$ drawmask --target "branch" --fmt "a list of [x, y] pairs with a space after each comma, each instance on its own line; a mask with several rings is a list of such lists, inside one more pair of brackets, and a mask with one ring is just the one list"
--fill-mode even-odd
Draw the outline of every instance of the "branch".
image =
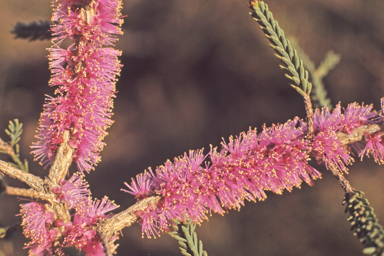
[[55, 196], [54, 195], [41, 192], [38, 192], [33, 189], [28, 189], [12, 187], [13, 186], [7, 186], [5, 190], [5, 193], [9, 195], [19, 196], [32, 198], [36, 198], [47, 201], [52, 202], [55, 198]]
[[9, 144], [5, 142], [0, 138], [0, 150], [4, 151], [4, 153], [9, 154], [7, 155], [11, 156], [15, 154], [13, 147], [9, 145]]
[[337, 167], [337, 166], [332, 164], [331, 166], [330, 164], [330, 169], [332, 173], [336, 178], [339, 182], [341, 186], [347, 194], [348, 193], [353, 193], [353, 189], [350, 184], [349, 182], [340, 171]]
[[43, 185], [44, 183], [42, 179], [32, 174], [24, 172], [12, 166], [11, 164], [4, 161], [0, 160], [0, 173], [7, 175], [11, 177], [19, 180], [23, 182], [32, 188], [37, 191], [43, 191]]
[[368, 133], [369, 134], [373, 134], [377, 132], [382, 131], [382, 127], [376, 124], [373, 124], [369, 125], [362, 125], [361, 127], [355, 128], [353, 133], [352, 134], [348, 134], [341, 132], [340, 132], [336, 135], [343, 145], [345, 145], [360, 141], [362, 140], [364, 135]]
[[70, 136], [69, 131], [64, 131], [63, 136], [64, 141], [59, 147], [56, 153], [54, 162], [53, 163], [49, 172], [49, 179], [54, 183], [52, 184], [57, 185], [61, 178], [63, 180], [68, 173], [69, 168], [72, 162], [73, 154], [75, 149], [71, 147], [68, 143]]
[[154, 208], [161, 198], [160, 196], [152, 196], [154, 197], [149, 197], [142, 200], [129, 207], [129, 208], [117, 214], [110, 218], [100, 222], [97, 228], [98, 233], [103, 234], [106, 238], [110, 238], [114, 234], [120, 231], [124, 228], [130, 226], [138, 220], [138, 216], [135, 214], [139, 210], [144, 211], [150, 206]]

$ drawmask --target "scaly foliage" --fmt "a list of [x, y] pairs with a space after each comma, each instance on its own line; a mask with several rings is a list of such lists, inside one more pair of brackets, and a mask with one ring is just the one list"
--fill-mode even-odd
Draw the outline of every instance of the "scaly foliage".
[[202, 241], [197, 239], [197, 235], [195, 231], [196, 224], [192, 222], [192, 219], [186, 220], [186, 216], [184, 214], [184, 222], [182, 223], [177, 220], [173, 220], [174, 225], [172, 225], [173, 231], [168, 232], [169, 235], [177, 240], [180, 246], [181, 253], [186, 256], [208, 256], [207, 252], [203, 250], [203, 246]]
[[309, 95], [312, 89], [312, 84], [308, 80], [309, 76], [303, 65], [303, 61], [299, 58], [296, 50], [294, 50], [289, 41], [285, 36], [284, 31], [279, 26], [278, 22], [274, 19], [272, 13], [268, 10], [268, 5], [261, 1], [251, 1], [249, 5], [252, 11], [250, 13], [254, 20], [258, 22], [262, 30], [271, 43], [270, 45], [276, 52], [275, 56], [281, 60], [285, 64], [280, 66], [281, 68], [287, 71], [286, 77], [295, 83], [290, 85], [299, 92], [302, 96]]
[[4, 143], [1, 139], [0, 144], [0, 153], [7, 154], [11, 157], [14, 163], [10, 162], [11, 165], [25, 172], [28, 172], [28, 163], [26, 159], [24, 160], [24, 164], [20, 159], [20, 147], [18, 143], [20, 141], [20, 137], [23, 131], [22, 126], [23, 128], [23, 124], [18, 121], [18, 119], [14, 119], [14, 120], [9, 121], [8, 129], [5, 130], [6, 134], [10, 137], [10, 142], [8, 143]]
[[13, 30], [11, 31], [15, 36], [15, 38], [28, 39], [30, 40], [28, 41], [43, 40], [47, 40], [51, 38], [51, 34], [50, 30], [51, 22], [47, 21], [42, 21], [38, 22], [34, 21], [28, 24], [20, 22], [19, 22], [15, 25]]
[[378, 220], [374, 212], [367, 199], [363, 198], [364, 193], [360, 191], [355, 191], [355, 193], [350, 193], [346, 194], [342, 205], [346, 204], [346, 210], [349, 214], [348, 221], [352, 224], [351, 230], [353, 230], [355, 236], [357, 236], [365, 247], [363, 251], [364, 254], [368, 254], [372, 256], [377, 256], [384, 255], [384, 231], [382, 226], [378, 222]]

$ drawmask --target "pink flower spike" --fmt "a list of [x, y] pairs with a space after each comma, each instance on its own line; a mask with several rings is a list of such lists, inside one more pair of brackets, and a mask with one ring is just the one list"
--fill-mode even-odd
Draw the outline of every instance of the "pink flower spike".
[[150, 196], [154, 194], [153, 188], [155, 182], [153, 174], [151, 169], [149, 169], [150, 173], [149, 174], [146, 170], [144, 173], [137, 175], [136, 180], [132, 178], [131, 186], [127, 184], [129, 183], [123, 183], [130, 189], [128, 190], [122, 189], [122, 191], [126, 192], [135, 196], [136, 199], [140, 199], [140, 200]]
[[39, 255], [52, 254], [52, 244], [51, 235], [50, 231], [46, 227], [46, 215], [49, 219], [48, 222], [50, 222], [52, 218], [53, 213], [49, 212], [46, 213], [44, 205], [40, 203], [34, 202], [30, 202], [21, 206], [21, 210], [20, 215], [22, 215], [22, 219], [23, 233], [25, 237], [31, 240], [29, 243], [27, 243], [25, 248], [30, 248], [30, 254], [35, 255]]
[[338, 167], [338, 169], [347, 173], [348, 171], [346, 166], [354, 161], [352, 157], [350, 156], [350, 152], [347, 146], [341, 144], [340, 140], [337, 137], [335, 132], [330, 129], [318, 133], [315, 137], [315, 140], [313, 144], [313, 149], [310, 153], [319, 161], [324, 162], [326, 167], [330, 169], [330, 165], [334, 165]]
[[96, 199], [95, 199], [93, 203], [89, 208], [88, 213], [89, 216], [94, 217], [100, 218], [104, 218], [106, 217], [106, 213], [115, 209], [119, 207], [112, 201], [109, 201], [108, 197], [105, 197], [100, 201]]
[[61, 188], [62, 192], [59, 196], [59, 199], [65, 201], [70, 208], [76, 208], [76, 205], [80, 204], [84, 204], [84, 202], [90, 201], [90, 192], [88, 188], [88, 184], [84, 179], [83, 175], [80, 173], [76, 173], [72, 175], [72, 177], [66, 182], [61, 183], [63, 184]]
[[366, 144], [364, 148], [360, 151], [359, 156], [361, 157], [361, 161], [365, 154], [366, 156], [372, 155], [375, 161], [376, 162], [381, 164], [384, 163], [384, 146], [383, 144], [384, 142], [382, 138], [382, 134], [381, 133], [377, 133], [372, 135], [366, 134], [365, 136]]
[[[50, 67], [52, 75], [49, 84], [53, 86], [59, 86], [55, 93], [56, 97], [47, 96], [44, 106], [44, 111], [41, 115], [36, 137], [37, 141], [32, 146], [35, 159], [45, 166], [52, 163], [58, 146], [63, 140], [62, 136], [64, 131], [70, 131], [71, 137], [68, 144], [75, 149], [73, 157], [80, 172], [89, 172], [100, 160], [99, 153], [103, 150], [104, 144], [103, 139], [107, 135], [106, 131], [114, 121], [111, 120], [113, 105], [113, 99], [116, 93], [115, 86], [122, 65], [118, 59], [122, 52], [111, 48], [117, 39], [116, 35], [122, 34], [120, 27], [123, 22], [121, 12], [122, 0], [95, 0], [91, 1], [57, 0], [52, 0], [53, 11], [52, 22], [53, 46], [49, 50]], [[61, 44], [67, 38], [74, 42], [66, 49], [60, 48]]]
[[[240, 209], [245, 200], [253, 201], [266, 199], [265, 191], [269, 190], [279, 194], [286, 190], [290, 191], [295, 187], [300, 187], [303, 180], [312, 186], [313, 180], [321, 177], [320, 173], [308, 164], [310, 157], [308, 153], [312, 150], [312, 142], [305, 139], [306, 124], [297, 118], [282, 125], [274, 125], [269, 128], [264, 127], [263, 131], [258, 135], [255, 129], [242, 133], [236, 138], [231, 137], [228, 143], [224, 142], [220, 151], [212, 147], [208, 155], [204, 155], [202, 150], [191, 151], [177, 158], [172, 162], [168, 160], [164, 165], [157, 167], [153, 176], [145, 172], [132, 181], [131, 185], [126, 185], [130, 189], [129, 193], [135, 195], [138, 200], [144, 199], [147, 194], [155, 194], [163, 197], [155, 207], [149, 207], [144, 211], [136, 211], [142, 225], [142, 232], [149, 237], [156, 236], [168, 229], [172, 219], [182, 220], [184, 215], [196, 223], [199, 223], [208, 218], [207, 214], [214, 212], [223, 214], [229, 209]], [[211, 160], [204, 163], [205, 159]]]

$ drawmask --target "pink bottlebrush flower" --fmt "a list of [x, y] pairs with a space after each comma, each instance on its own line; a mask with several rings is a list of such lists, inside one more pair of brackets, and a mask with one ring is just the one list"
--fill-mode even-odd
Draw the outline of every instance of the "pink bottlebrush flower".
[[[25, 237], [31, 240], [31, 241], [27, 243], [25, 247], [30, 249], [30, 255], [36, 255], [40, 256], [47, 255], [54, 255], [52, 247], [52, 243], [54, 242], [54, 236], [51, 235], [51, 230], [46, 227], [53, 222], [54, 218], [54, 213], [46, 210], [44, 204], [35, 202], [31, 202], [26, 204], [21, 205], [21, 209], [20, 214], [22, 218], [23, 233]], [[58, 250], [56, 255], [60, 255]]]
[[105, 214], [119, 207], [114, 203], [115, 202], [109, 200], [108, 197], [104, 197], [101, 201], [97, 200], [95, 200], [92, 202], [94, 203], [89, 206], [87, 213], [88, 218], [90, 218], [94, 220], [92, 221], [96, 221], [101, 218], [106, 218], [110, 217], [106, 215]]
[[279, 194], [285, 189], [291, 191], [294, 186], [299, 187], [303, 180], [312, 186], [312, 179], [316, 179], [321, 176], [316, 170], [308, 165], [309, 157], [308, 152], [310, 148], [309, 142], [304, 139], [306, 134], [301, 126], [302, 124], [298, 118], [293, 119], [295, 120], [289, 121], [282, 125], [275, 125], [269, 128], [265, 128], [258, 136], [258, 143], [253, 143], [254, 152], [261, 155], [263, 157], [257, 157], [258, 162], [253, 162], [253, 167], [257, 172], [255, 177], [260, 178], [259, 185], [264, 190], [270, 190]]
[[382, 138], [383, 134], [379, 132], [378, 133], [372, 134], [373, 135], [367, 134], [365, 135], [365, 139], [366, 143], [364, 148], [360, 149], [360, 151], [359, 156], [361, 157], [361, 161], [365, 154], [369, 157], [369, 155], [372, 155], [374, 159], [377, 163], [383, 163], [384, 161], [384, 146], [383, 144], [384, 142]]
[[94, 256], [105, 256], [104, 249], [101, 238], [97, 236], [95, 231], [88, 226], [81, 226], [80, 224], [76, 224], [71, 230], [65, 230], [64, 235], [65, 233], [64, 243], [63, 241], [64, 247], [75, 247], [79, 250], [88, 254], [85, 255]]
[[[310, 154], [316, 158], [320, 162], [324, 162], [328, 169], [331, 164], [336, 166], [340, 170], [345, 172], [349, 171], [346, 166], [347, 165], [354, 161], [350, 155], [351, 153], [348, 146], [342, 145], [336, 135], [337, 132], [343, 132], [349, 134], [353, 133], [355, 128], [361, 127], [363, 125], [381, 122], [378, 117], [378, 113], [374, 111], [372, 105], [365, 106], [364, 104], [360, 105], [356, 103], [351, 103], [342, 113], [340, 104], [339, 103], [331, 113], [326, 106], [321, 110], [316, 110], [314, 117], [315, 138], [313, 144], [313, 149]], [[359, 153], [361, 150], [361, 143], [360, 142], [350, 145]]]
[[[382, 138], [383, 134], [380, 132], [373, 134], [365, 134], [364, 139], [365, 137], [365, 142], [363, 141], [355, 142], [357, 143], [352, 144], [352, 146], [358, 154], [362, 161], [362, 159], [366, 154], [369, 158], [369, 155], [372, 155], [374, 159], [377, 163], [384, 163], [384, 142]], [[380, 123], [382, 124], [384, 120], [383, 118], [384, 114], [384, 98], [382, 98], [381, 101], [381, 110], [380, 115], [376, 116], [370, 119], [375, 123]]]
[[[155, 175], [146, 174], [140, 175], [129, 187], [134, 195], [148, 194], [148, 190], [162, 197], [155, 209], [151, 208], [137, 213], [140, 217], [144, 233], [148, 236], [154, 236], [168, 228], [171, 219], [182, 219], [184, 214], [198, 224], [206, 218], [208, 213], [215, 212], [222, 214], [228, 209], [234, 208], [239, 209], [244, 204], [244, 200], [262, 200], [266, 198], [265, 191], [270, 190], [276, 193], [281, 193], [284, 189], [291, 190], [295, 186], [299, 188], [303, 180], [312, 185], [312, 180], [320, 177], [320, 173], [307, 164], [309, 157], [308, 153], [311, 148], [309, 142], [305, 140], [305, 135], [298, 118], [283, 125], [276, 125], [270, 128], [264, 128], [263, 132], [258, 135], [256, 130], [250, 130], [236, 138], [230, 138], [229, 143], [223, 142], [221, 151], [212, 147], [208, 156], [203, 155], [202, 150], [192, 151], [182, 157], [175, 158], [174, 162], [168, 161], [162, 166], [156, 168]], [[151, 183], [150, 178], [156, 180], [157, 187], [148, 188]], [[209, 157], [211, 162], [203, 165], [203, 161]]]
[[148, 238], [149, 237], [155, 237], [159, 236], [159, 234], [158, 230], [160, 230], [162, 225], [160, 225], [160, 217], [161, 211], [155, 210], [152, 206], [148, 206], [144, 211], [139, 210], [135, 213], [138, 215], [139, 219], [138, 223], [142, 225], [143, 229], [143, 233], [142, 236], [144, 239], [144, 231]]
[[[101, 238], [95, 232], [99, 220], [111, 217], [106, 213], [119, 207], [105, 197], [101, 200], [92, 200], [88, 189], [88, 185], [83, 179], [83, 175], [79, 173], [75, 173], [68, 181], [61, 180], [59, 185], [52, 188], [52, 192], [57, 194], [57, 200], [65, 202], [69, 208], [74, 210], [73, 220], [65, 223], [60, 219], [56, 219], [55, 214], [47, 210], [43, 203], [32, 202], [22, 205], [21, 214], [23, 218], [22, 224], [24, 229], [25, 236], [31, 240], [25, 248], [30, 248], [30, 255], [64, 255], [61, 248], [68, 247], [75, 247], [88, 255], [99, 256], [105, 255]], [[113, 237], [110, 241], [114, 241], [117, 237]], [[61, 231], [57, 230], [61, 227]], [[54, 248], [51, 246], [55, 244]]]
[[144, 173], [137, 175], [136, 180], [132, 178], [131, 185], [127, 184], [129, 183], [123, 183], [130, 189], [128, 190], [122, 189], [122, 191], [129, 193], [135, 196], [135, 198], [140, 200], [148, 197], [155, 194], [154, 189], [156, 184], [157, 184], [155, 180], [155, 176], [152, 171], [149, 167], [149, 172], [145, 171]]
[[337, 104], [335, 108], [334, 108], [332, 112], [329, 110], [327, 106], [326, 106], [321, 109], [316, 109], [314, 115], [314, 128], [315, 132], [317, 132], [329, 129], [331, 126], [334, 130], [336, 129], [337, 131], [340, 127], [340, 119], [342, 116], [341, 105]]
[[51, 189], [53, 193], [57, 194], [57, 200], [60, 202], [65, 201], [69, 208], [75, 208], [79, 204], [87, 204], [90, 199], [90, 194], [89, 187], [88, 183], [84, 180], [84, 176], [80, 173], [76, 173], [67, 181], [61, 179], [60, 184]]
[[[328, 167], [335, 166], [342, 171], [347, 172], [346, 166], [353, 161], [349, 148], [341, 143], [337, 136], [337, 132], [352, 133], [354, 129], [365, 125], [382, 122], [378, 117], [378, 113], [372, 110], [372, 106], [366, 106], [353, 103], [342, 111], [340, 104], [331, 112], [326, 107], [321, 110], [316, 110], [314, 117], [314, 138], [307, 139], [307, 124], [298, 118], [289, 121], [282, 125], [274, 125], [269, 128], [264, 127], [262, 132], [257, 134], [256, 129], [241, 133], [237, 138], [230, 137], [229, 142], [222, 142], [222, 150], [212, 147], [208, 155], [204, 155], [202, 150], [192, 151], [181, 157], [175, 158], [173, 162], [168, 160], [164, 165], [156, 168], [155, 174], [146, 172], [137, 176], [128, 187], [128, 193], [135, 195], [138, 200], [153, 195], [158, 195], [162, 197], [156, 207], [137, 212], [142, 225], [143, 233], [150, 237], [156, 236], [161, 232], [167, 230], [171, 219], [183, 219], [184, 214], [196, 223], [200, 223], [212, 212], [223, 214], [229, 209], [240, 209], [245, 200], [253, 201], [264, 200], [266, 196], [265, 191], [271, 191], [280, 195], [285, 189], [290, 191], [295, 187], [299, 187], [303, 181], [312, 186], [314, 180], [321, 177], [320, 173], [307, 162], [313, 157]], [[377, 134], [374, 138], [370, 138], [366, 149], [378, 159], [382, 159], [384, 154]], [[202, 163], [206, 159], [211, 161]]]
[[346, 145], [342, 145], [340, 141], [337, 137], [335, 131], [328, 129], [329, 130], [322, 131], [316, 134], [313, 144], [313, 149], [310, 154], [315, 157], [318, 161], [320, 163], [324, 162], [326, 167], [329, 169], [331, 165], [338, 167], [338, 169], [347, 173], [348, 172], [347, 165], [353, 162], [353, 158], [350, 155], [350, 151]]
[[343, 115], [344, 117], [342, 121], [343, 125], [343, 127], [339, 130], [347, 133], [351, 133], [354, 129], [359, 127], [363, 125], [375, 123], [379, 122], [381, 121], [376, 118], [378, 118], [378, 114], [377, 112], [373, 110], [373, 106], [371, 105], [366, 105], [362, 104], [361, 106], [356, 103], [352, 103], [348, 105], [348, 106], [344, 111]]
[[98, 223], [101, 219], [109, 218], [110, 216], [105, 214], [108, 212], [117, 208], [117, 206], [112, 202], [108, 200], [105, 196], [101, 201], [97, 200], [91, 201], [87, 204], [82, 204], [77, 206], [75, 215], [72, 223], [67, 223], [64, 225], [65, 229], [64, 234], [65, 236], [63, 244], [64, 247], [75, 247], [80, 250], [86, 253], [90, 256], [100, 256], [105, 255], [103, 246], [101, 238], [97, 234], [95, 230]]
[[316, 109], [314, 117], [314, 124], [315, 132], [323, 131], [329, 129], [331, 129], [336, 132], [337, 131], [348, 133], [352, 132], [354, 129], [360, 127], [360, 126], [377, 122], [378, 113], [373, 110], [373, 106], [369, 105], [365, 106], [364, 104], [360, 105], [356, 103], [353, 103], [348, 105], [346, 109], [342, 112], [340, 103], [335, 107], [331, 113], [326, 106], [322, 110]]
[[[33, 144], [35, 159], [39, 159], [41, 164], [46, 165], [52, 163], [58, 145], [63, 142], [62, 135], [65, 130], [70, 131], [71, 135], [69, 145], [75, 149], [74, 159], [80, 171], [90, 171], [100, 160], [99, 152], [103, 149], [105, 143], [101, 141], [107, 134], [106, 130], [112, 123], [111, 119], [115, 89], [116, 77], [120, 71], [121, 66], [117, 57], [122, 53], [110, 47], [117, 40], [116, 35], [122, 34], [120, 27], [122, 23], [122, 17], [120, 13], [121, 5], [121, 0], [96, 0], [90, 1], [52, 0], [53, 10], [52, 20], [54, 24], [51, 29], [54, 37], [53, 46], [50, 50], [50, 67], [52, 74], [50, 82], [51, 86], [59, 85], [55, 98], [47, 96], [36, 137], [38, 141]], [[71, 39], [74, 43], [66, 49], [59, 48], [62, 41], [67, 38]]]

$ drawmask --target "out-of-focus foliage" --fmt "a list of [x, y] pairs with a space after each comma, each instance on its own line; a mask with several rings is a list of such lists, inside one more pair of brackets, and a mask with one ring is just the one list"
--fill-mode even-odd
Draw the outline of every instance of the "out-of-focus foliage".
[[40, 40], [46, 40], [51, 38], [50, 25], [52, 24], [48, 21], [40, 21], [38, 22], [34, 21], [29, 23], [28, 24], [20, 22], [16, 23], [13, 30], [10, 32], [15, 35], [15, 39], [16, 38], [28, 39], [29, 41]]
[[360, 191], [356, 191], [352, 194], [346, 194], [343, 202], [346, 206], [345, 211], [349, 213], [348, 221], [351, 223], [351, 229], [356, 237], [360, 240], [365, 247], [363, 251], [364, 254], [368, 254], [374, 256], [378, 256], [383, 255], [384, 249], [384, 232], [383, 228], [379, 223], [377, 218], [374, 212], [367, 199], [363, 197], [364, 193]]

